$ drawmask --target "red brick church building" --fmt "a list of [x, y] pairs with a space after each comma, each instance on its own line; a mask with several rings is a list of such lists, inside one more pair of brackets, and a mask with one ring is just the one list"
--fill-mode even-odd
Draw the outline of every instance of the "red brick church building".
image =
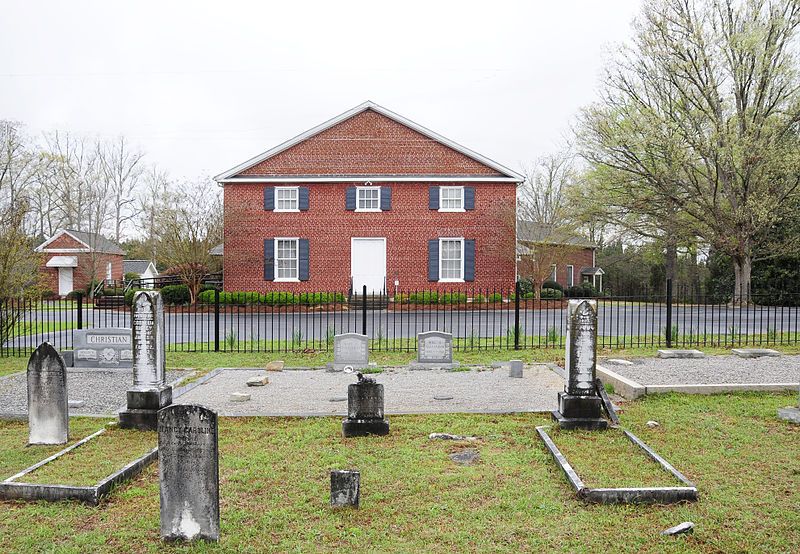
[[224, 188], [224, 289], [234, 291], [345, 291], [352, 285], [357, 292], [365, 284], [370, 291], [478, 289], [509, 289], [516, 277], [515, 242], [516, 188], [523, 176], [372, 102], [366, 102], [215, 177]]

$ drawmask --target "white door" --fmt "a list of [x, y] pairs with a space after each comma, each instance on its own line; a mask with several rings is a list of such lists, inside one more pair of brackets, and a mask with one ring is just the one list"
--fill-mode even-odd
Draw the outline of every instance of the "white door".
[[59, 267], [58, 270], [59, 296], [65, 296], [73, 291], [73, 267]]
[[384, 292], [386, 272], [386, 238], [351, 238], [351, 273], [353, 284], [353, 291], [356, 295], [361, 293], [365, 284], [368, 294], [379, 294]]

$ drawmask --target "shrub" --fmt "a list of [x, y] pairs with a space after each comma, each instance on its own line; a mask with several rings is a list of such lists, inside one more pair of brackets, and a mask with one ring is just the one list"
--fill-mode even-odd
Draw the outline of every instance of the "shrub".
[[427, 291], [420, 293], [413, 293], [409, 294], [409, 303], [416, 304], [437, 304], [439, 301], [439, 296], [438, 292], [432, 291]]
[[165, 304], [178, 305], [187, 304], [191, 301], [189, 287], [186, 285], [169, 285], [160, 289], [161, 296]]
[[79, 295], [81, 296], [85, 296], [85, 295], [82, 291], [74, 290], [73, 290], [66, 295], [66, 299], [72, 300], [76, 300]]
[[563, 293], [564, 289], [562, 285], [555, 281], [549, 280], [548, 280], [543, 283], [542, 288], [543, 289], [554, 289], [559, 291]]
[[523, 295], [533, 291], [533, 284], [530, 278], [524, 278], [519, 280], [520, 291]]
[[126, 272], [124, 275], [124, 280], [128, 282], [140, 279], [140, 275], [138, 273], [134, 272]]
[[564, 295], [563, 291], [553, 288], [543, 288], [541, 291], [541, 299], [546, 300], [544, 299], [560, 300]]
[[205, 290], [199, 293], [198, 298], [198, 302], [203, 303], [212, 303], [215, 301], [215, 297], [214, 288], [209, 290]]
[[493, 303], [498, 302], [502, 302], [502, 294], [500, 293], [493, 293], [489, 295], [488, 296], [488, 302]]
[[444, 293], [439, 296], [439, 304], [457, 304], [466, 303], [467, 296], [466, 293], [450, 292], [452, 293]]
[[569, 298], [590, 298], [600, 296], [596, 289], [589, 283], [582, 283], [568, 288], [564, 291], [564, 295]]
[[473, 295], [472, 300], [473, 303], [482, 303], [486, 301], [486, 297], [482, 294], [478, 293], [478, 294]]

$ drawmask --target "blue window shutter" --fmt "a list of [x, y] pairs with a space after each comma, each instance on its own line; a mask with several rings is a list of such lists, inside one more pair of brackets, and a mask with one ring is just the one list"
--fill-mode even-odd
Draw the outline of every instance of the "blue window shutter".
[[383, 211], [387, 211], [391, 210], [391, 194], [392, 192], [391, 187], [385, 186], [381, 186], [380, 191], [380, 209]]
[[440, 205], [439, 198], [439, 186], [429, 186], [429, 209], [434, 210], [438, 210]]
[[439, 239], [433, 239], [428, 241], [428, 281], [439, 281]]
[[475, 281], [475, 239], [466, 239], [464, 242], [464, 281]]
[[464, 187], [464, 210], [475, 210], [475, 187]]
[[274, 238], [266, 238], [264, 241], [264, 281], [274, 281]]
[[356, 209], [356, 187], [348, 187], [346, 190], [346, 210], [353, 211]]
[[298, 187], [298, 207], [300, 211], [307, 211], [309, 208], [309, 189], [306, 187]]
[[309, 239], [298, 239], [298, 277], [300, 281], [305, 281], [309, 280]]
[[274, 187], [266, 187], [264, 190], [264, 211], [273, 211], [275, 208], [275, 199], [274, 201], [275, 194]]

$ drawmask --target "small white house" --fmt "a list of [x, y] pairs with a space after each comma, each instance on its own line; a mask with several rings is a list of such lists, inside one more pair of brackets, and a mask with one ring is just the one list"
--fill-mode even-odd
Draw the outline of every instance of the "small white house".
[[[147, 280], [157, 277], [159, 274], [153, 262], [145, 260], [124, 260], [123, 265], [124, 273], [126, 276], [130, 273], [134, 273], [138, 275], [140, 279]], [[146, 288], [152, 288], [152, 282], [146, 285]]]

